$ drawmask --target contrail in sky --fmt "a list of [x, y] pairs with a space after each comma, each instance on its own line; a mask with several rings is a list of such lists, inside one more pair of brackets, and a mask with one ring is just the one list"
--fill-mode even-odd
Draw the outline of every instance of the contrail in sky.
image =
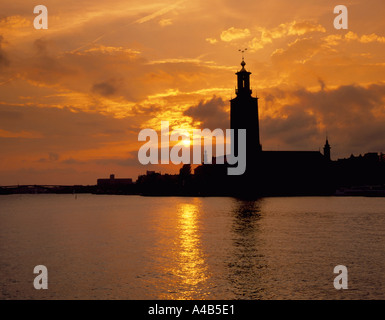
[[185, 1], [186, 0], [182, 0], [178, 2], [165, 8], [159, 10], [151, 14], [137, 20], [132, 24], [138, 23], [139, 24], [147, 22], [155, 18], [163, 15], [167, 13], [175, 8]]
[[[146, 16], [139, 19], [133, 22], [131, 22], [122, 26], [123, 27], [124, 27], [135, 24], [141, 24], [152, 20], [169, 12], [177, 7], [181, 4], [187, 0], [181, 0], [176, 3], [166, 7]], [[112, 30], [112, 31], [104, 33], [92, 41], [85, 44], [72, 51], [73, 52], [75, 52], [95, 43], [106, 36], [106, 35], [117, 32], [117, 30]]]

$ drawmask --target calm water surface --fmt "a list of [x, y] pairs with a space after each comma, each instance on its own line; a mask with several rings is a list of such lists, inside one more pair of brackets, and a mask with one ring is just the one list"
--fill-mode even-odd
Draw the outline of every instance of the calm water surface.
[[[339, 198], [335, 197], [267, 198], [256, 201], [244, 201], [231, 198], [196, 198], [82, 195], [76, 198], [72, 195], [12, 195], [0, 197], [0, 299], [385, 299], [385, 198]], [[49, 290], [34, 290], [33, 285], [33, 267], [42, 264], [49, 269]], [[333, 268], [340, 264], [347, 266], [349, 273], [349, 289], [338, 291], [333, 287]]]

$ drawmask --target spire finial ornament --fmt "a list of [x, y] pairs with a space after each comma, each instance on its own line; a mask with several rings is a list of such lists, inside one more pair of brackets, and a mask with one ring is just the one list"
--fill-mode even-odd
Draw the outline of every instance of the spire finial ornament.
[[248, 49], [246, 48], [242, 50], [242, 49], [237, 50], [242, 53], [242, 62], [244, 62], [244, 52]]
[[242, 70], [240, 71], [245, 71], [245, 68], [244, 68], [246, 64], [244, 60], [244, 52], [248, 49], [246, 48], [242, 50], [242, 49], [237, 50], [242, 53], [242, 63], [241, 61]]

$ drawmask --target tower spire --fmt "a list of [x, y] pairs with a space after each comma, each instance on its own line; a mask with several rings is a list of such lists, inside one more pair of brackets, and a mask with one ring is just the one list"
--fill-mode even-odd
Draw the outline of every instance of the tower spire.
[[[251, 72], [249, 72], [244, 68], [246, 64], [244, 60], [244, 56], [243, 53], [248, 49], [240, 50], [238, 51], [242, 52], [242, 61], [241, 63], [242, 69], [236, 73], [237, 77], [236, 97], [231, 100], [230, 115], [230, 128], [235, 130], [233, 142], [234, 150], [238, 150], [238, 129], [246, 129], [247, 133], [246, 147], [247, 153], [247, 163], [255, 163], [255, 160], [262, 150], [260, 142], [259, 132], [258, 97], [252, 97], [252, 91], [250, 87], [250, 78]], [[249, 172], [253, 171], [253, 165], [250, 165], [248, 171]]]
[[331, 151], [330, 153], [331, 147], [328, 140], [328, 136], [326, 134], [326, 141], [324, 147], [324, 156], [328, 162], [329, 161], [331, 160]]
[[240, 52], [242, 52], [242, 61], [241, 63], [242, 69], [236, 73], [237, 77], [237, 83], [238, 85], [236, 91], [236, 95], [239, 96], [250, 97], [252, 92], [250, 88], [250, 75], [251, 73], [246, 70], [245, 67], [246, 64], [244, 60], [244, 53], [247, 49], [248, 48], [242, 49], [244, 50], [239, 49]]

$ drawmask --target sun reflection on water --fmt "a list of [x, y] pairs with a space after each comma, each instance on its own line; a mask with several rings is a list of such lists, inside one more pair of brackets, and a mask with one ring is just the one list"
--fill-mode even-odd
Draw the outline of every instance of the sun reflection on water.
[[207, 287], [206, 283], [209, 277], [207, 264], [205, 259], [205, 255], [202, 249], [201, 236], [201, 229], [199, 225], [199, 217], [200, 213], [199, 206], [200, 199], [194, 199], [192, 203], [183, 203], [178, 206], [177, 213], [177, 240], [176, 238], [177, 252], [174, 258], [176, 262], [173, 269], [169, 271], [174, 275], [176, 280], [173, 284], [173, 289], [164, 299], [193, 299], [198, 297], [202, 298], [210, 293]]

